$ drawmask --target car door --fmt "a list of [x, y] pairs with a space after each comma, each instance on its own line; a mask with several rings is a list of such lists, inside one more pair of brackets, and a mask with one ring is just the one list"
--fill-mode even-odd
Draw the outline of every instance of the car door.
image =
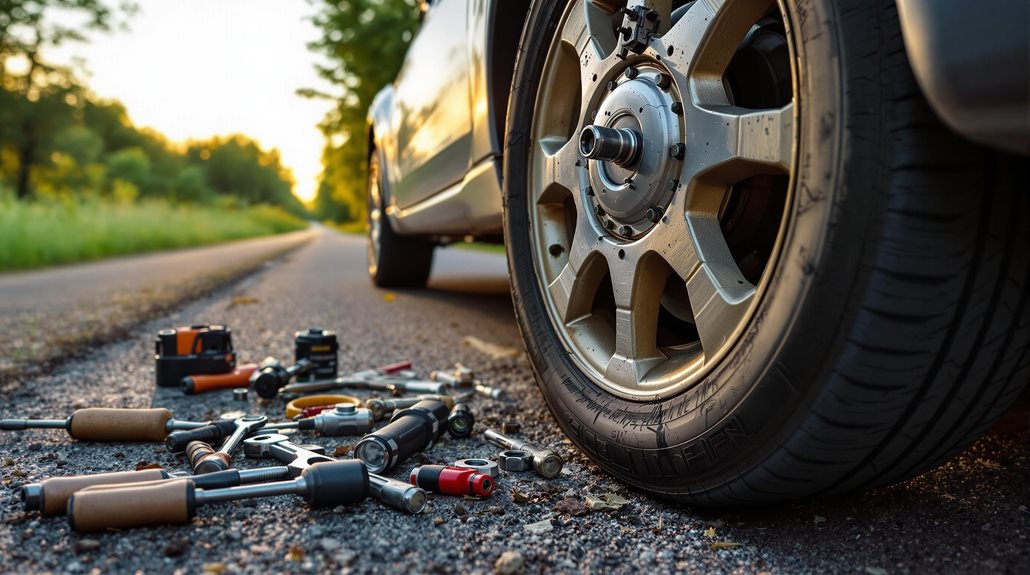
[[396, 160], [391, 192], [394, 203], [403, 208], [421, 201], [460, 181], [467, 172], [472, 139], [472, 121], [469, 100], [468, 11], [467, 0], [437, 0], [430, 2], [422, 24], [408, 51], [395, 85], [393, 122], [396, 132]]

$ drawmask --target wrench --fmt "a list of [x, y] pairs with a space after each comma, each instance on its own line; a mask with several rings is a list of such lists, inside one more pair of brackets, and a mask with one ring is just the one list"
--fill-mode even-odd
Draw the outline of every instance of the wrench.
[[224, 471], [230, 468], [232, 464], [232, 454], [246, 437], [264, 426], [267, 421], [267, 417], [258, 415], [248, 415], [234, 421], [235, 429], [231, 435], [226, 439], [218, 450], [204, 455], [193, 461], [193, 469], [195, 474], [201, 474]]
[[[288, 437], [280, 434], [263, 434], [244, 441], [244, 453], [249, 458], [274, 458], [285, 463], [291, 477], [297, 477], [309, 467], [318, 463], [338, 460], [314, 451], [308, 446], [297, 445], [290, 442]], [[369, 473], [369, 486], [372, 496], [393, 507], [412, 514], [420, 513], [428, 503], [425, 490], [400, 481]]]

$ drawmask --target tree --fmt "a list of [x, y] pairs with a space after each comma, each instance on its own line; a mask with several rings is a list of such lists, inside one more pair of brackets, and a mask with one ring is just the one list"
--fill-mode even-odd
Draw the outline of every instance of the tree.
[[[71, 106], [82, 100], [79, 87], [69, 69], [48, 64], [42, 56], [46, 51], [70, 41], [85, 41], [87, 32], [111, 30], [118, 13], [132, 14], [135, 10], [135, 4], [125, 1], [114, 7], [104, 0], [0, 0], [0, 87], [5, 93], [0, 105], [0, 125], [6, 126], [0, 137], [16, 150], [19, 162], [15, 188], [18, 198], [28, 197], [32, 166], [46, 160], [40, 152], [48, 140], [67, 123]], [[64, 15], [77, 14], [83, 19], [76, 27], [53, 22], [48, 16], [59, 9]]]
[[[365, 172], [367, 167], [365, 125], [367, 111], [376, 93], [394, 79], [401, 66], [408, 45], [418, 25], [416, 0], [317, 0], [318, 12], [313, 21], [322, 31], [322, 39], [309, 45], [310, 49], [326, 57], [330, 64], [316, 67], [319, 75], [335, 87], [335, 93], [328, 94], [309, 89], [298, 91], [302, 96], [329, 98], [337, 104], [319, 126], [327, 138], [322, 158], [324, 167], [318, 200], [326, 213], [333, 212], [324, 204], [337, 201], [347, 208], [335, 213], [363, 218], [365, 199]], [[323, 197], [323, 187], [328, 187], [328, 198]]]

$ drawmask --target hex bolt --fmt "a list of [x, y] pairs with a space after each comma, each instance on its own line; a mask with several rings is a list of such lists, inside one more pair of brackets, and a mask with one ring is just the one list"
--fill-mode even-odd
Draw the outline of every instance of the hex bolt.
[[670, 155], [674, 158], [678, 160], [682, 160], [685, 155], [685, 145], [682, 143], [677, 143], [670, 148]]
[[680, 181], [677, 179], [675, 179], [670, 182], [669, 189], [670, 191], [674, 191], [679, 187]]
[[605, 215], [605, 211], [602, 206], [596, 204], [595, 209], [595, 214], [600, 217], [602, 217]]
[[627, 79], [632, 80], [636, 78], [639, 74], [639, 70], [635, 67], [629, 67], [624, 72]]
[[673, 102], [670, 107], [671, 111], [675, 114], [680, 115], [683, 111], [683, 105], [679, 102]]
[[608, 82], [607, 86], [609, 91], [614, 91], [619, 85], [617, 81], [613, 80], [612, 80]]
[[620, 235], [624, 236], [628, 236], [632, 235], [633, 231], [631, 227], [627, 225], [623, 225], [620, 229], [619, 231]]
[[615, 227], [615, 222], [609, 219], [605, 221], [605, 227], [609, 230], [613, 230]]
[[591, 197], [595, 196], [595, 193], [592, 187], [591, 186], [587, 186], [586, 190], [586, 194]]
[[646, 218], [653, 223], [656, 223], [660, 221], [664, 214], [664, 209], [659, 206], [655, 206], [648, 209], [645, 213]]
[[665, 73], [661, 73], [657, 75], [656, 84], [660, 89], [665, 90], [669, 88], [672, 83], [672, 77]]

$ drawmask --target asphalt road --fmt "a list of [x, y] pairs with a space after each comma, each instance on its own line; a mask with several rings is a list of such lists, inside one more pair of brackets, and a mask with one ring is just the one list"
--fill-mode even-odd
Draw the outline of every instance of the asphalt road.
[[[311, 512], [293, 497], [203, 506], [192, 524], [77, 536], [63, 519], [23, 513], [17, 493], [19, 485], [52, 476], [130, 469], [141, 463], [158, 463], [170, 469], [184, 469], [184, 461], [156, 444], [93, 444], [71, 441], [62, 431], [31, 431], [0, 434], [4, 491], [0, 489], [0, 569], [4, 572], [159, 572], [163, 573], [392, 572], [483, 573], [524, 564], [525, 572], [682, 573], [1025, 573], [1030, 571], [1030, 434], [1025, 424], [992, 433], [951, 463], [904, 484], [850, 497], [762, 509], [692, 509], [666, 503], [631, 491], [593, 466], [564, 439], [537, 394], [530, 370], [521, 354], [495, 359], [462, 342], [469, 336], [512, 350], [521, 346], [508, 297], [502, 257], [458, 250], [440, 250], [430, 290], [386, 292], [371, 289], [365, 273], [362, 240], [324, 232], [304, 247], [239, 282], [133, 329], [130, 336], [47, 373], [11, 383], [0, 417], [64, 416], [84, 406], [168, 407], [180, 418], [205, 418], [242, 407], [225, 392], [187, 398], [172, 390], [155, 390], [151, 357], [153, 335], [159, 328], [193, 322], [226, 322], [234, 329], [234, 342], [244, 359], [292, 358], [292, 331], [318, 325], [340, 333], [342, 368], [347, 371], [407, 358], [425, 372], [461, 361], [516, 398], [511, 404], [479, 399], [474, 405], [479, 428], [507, 426], [519, 436], [558, 449], [567, 459], [563, 476], [550, 482], [529, 474], [502, 475], [497, 493], [483, 501], [436, 496], [425, 514], [409, 517], [370, 500], [356, 506]], [[474, 439], [444, 439], [421, 460], [443, 463], [462, 457], [490, 456], [497, 451]], [[583, 498], [611, 493], [629, 500], [619, 511], [588, 511]], [[280, 418], [282, 403], [251, 399], [249, 410]], [[332, 450], [354, 440], [305, 437]], [[262, 463], [241, 459], [239, 467], [257, 467]], [[402, 478], [412, 461], [392, 475]]]
[[53, 360], [123, 334], [124, 330], [145, 319], [209, 292], [212, 288], [251, 272], [265, 263], [303, 244], [317, 233], [316, 229], [210, 246], [115, 258], [93, 263], [59, 266], [41, 270], [0, 274], [0, 376], [46, 366]]

